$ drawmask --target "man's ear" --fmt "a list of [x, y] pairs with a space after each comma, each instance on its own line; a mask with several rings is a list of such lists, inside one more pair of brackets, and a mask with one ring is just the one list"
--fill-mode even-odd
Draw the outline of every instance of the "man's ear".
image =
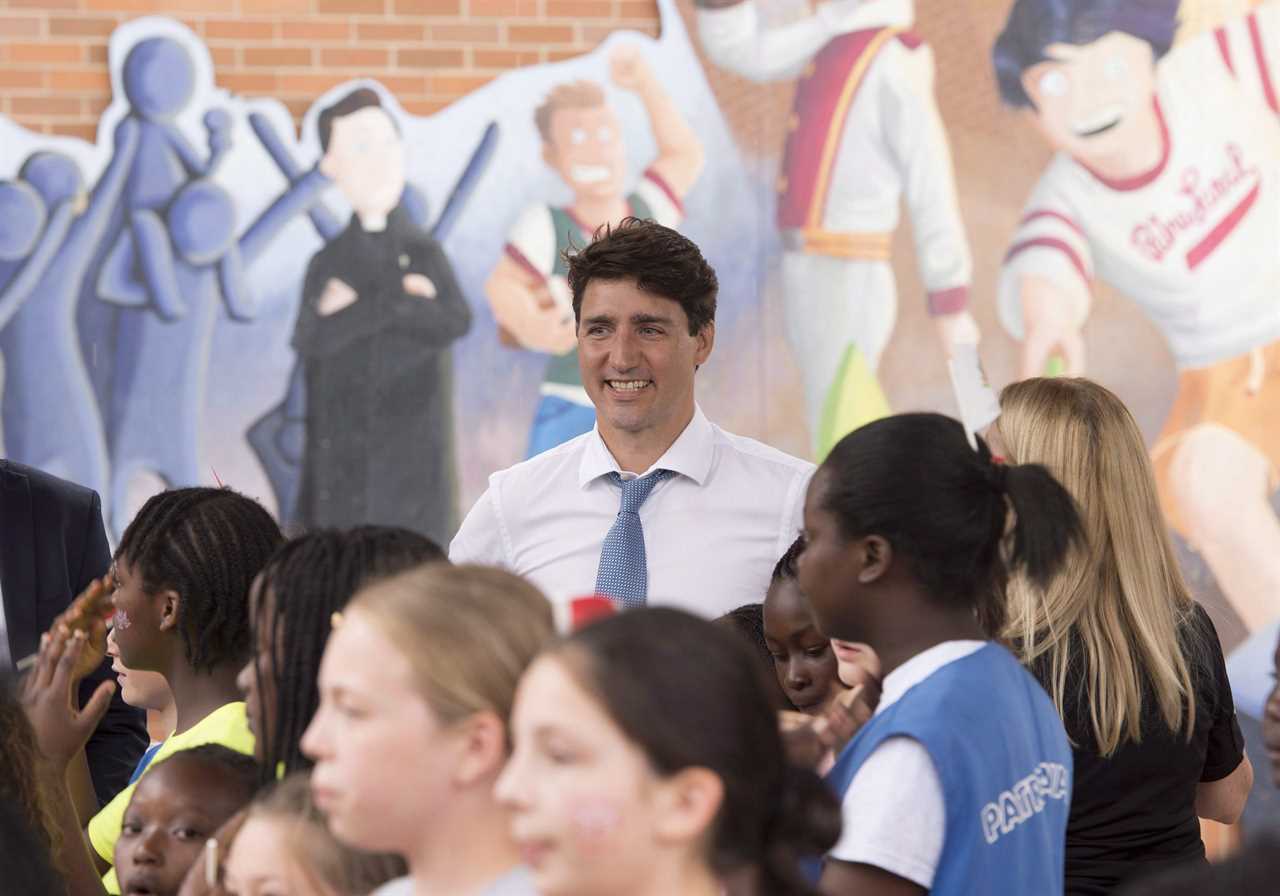
[[656, 795], [656, 836], [669, 843], [686, 843], [695, 842], [710, 830], [723, 803], [724, 787], [721, 778], [709, 769], [702, 767], [688, 767], [661, 781]]
[[555, 148], [553, 144], [544, 140], [541, 149], [541, 155], [544, 162], [553, 169], [557, 169], [557, 160]]
[[868, 535], [857, 539], [854, 546], [855, 556], [859, 562], [858, 581], [862, 584], [870, 584], [884, 577], [893, 563], [893, 548], [888, 540], [878, 535]]
[[181, 605], [181, 596], [175, 590], [167, 589], [160, 592], [153, 597], [157, 604], [160, 631], [167, 631], [176, 630], [178, 623], [178, 616]]
[[495, 778], [504, 765], [507, 750], [506, 727], [496, 714], [486, 711], [476, 713], [460, 722], [455, 733], [458, 739], [459, 754], [453, 777], [459, 786], [469, 786], [491, 777]]
[[715, 340], [715, 321], [708, 321], [695, 335], [696, 346], [695, 355], [695, 369], [700, 368], [708, 359], [713, 349]]

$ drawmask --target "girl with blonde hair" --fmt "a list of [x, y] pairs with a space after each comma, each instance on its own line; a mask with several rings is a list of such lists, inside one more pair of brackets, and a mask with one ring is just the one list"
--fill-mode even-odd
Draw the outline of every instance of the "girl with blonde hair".
[[320, 707], [302, 739], [302, 751], [316, 763], [311, 780], [312, 794], [338, 839], [358, 849], [404, 855], [410, 879], [395, 882], [378, 894], [522, 896], [536, 892], [508, 830], [508, 815], [494, 798], [494, 786], [509, 753], [508, 721], [520, 676], [554, 634], [552, 607], [536, 588], [510, 573], [491, 568], [430, 564], [365, 587], [355, 596], [333, 628], [319, 671]]
[[1206, 857], [1196, 816], [1233, 824], [1242, 811], [1253, 778], [1234, 710], [1220, 643], [1207, 614], [1191, 599], [1158, 503], [1153, 471], [1140, 430], [1126, 406], [1107, 389], [1085, 379], [1037, 378], [1009, 385], [1001, 394], [1001, 414], [989, 435], [993, 450], [1012, 464], [1041, 463], [1070, 491], [1079, 508], [1086, 538], [1055, 576], [1043, 586], [1017, 576], [1010, 583], [1005, 639], [1051, 695], [1074, 747], [1074, 790], [1066, 841], [1066, 894], [1106, 894], [1124, 880], [1164, 866]]

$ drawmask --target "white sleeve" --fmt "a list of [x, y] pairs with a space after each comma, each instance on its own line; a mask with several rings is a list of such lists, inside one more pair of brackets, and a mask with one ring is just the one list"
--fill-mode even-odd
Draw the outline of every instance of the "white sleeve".
[[492, 485], [477, 501], [465, 518], [449, 547], [449, 561], [454, 564], [474, 564], [511, 568], [510, 555], [496, 496]]
[[683, 204], [658, 173], [651, 169], [647, 169], [633, 192], [643, 199], [652, 211], [653, 220], [666, 227], [677, 228], [684, 218]]
[[550, 276], [555, 264], [556, 235], [550, 208], [545, 205], [535, 205], [526, 209], [517, 220], [508, 235], [506, 251], [516, 262], [545, 278]]
[[998, 279], [997, 304], [1000, 320], [1011, 335], [1018, 340], [1025, 338], [1021, 296], [1021, 278], [1030, 275], [1041, 277], [1065, 294], [1075, 307], [1088, 309], [1091, 303], [1094, 260], [1091, 245], [1071, 206], [1054, 193], [1052, 183], [1059, 166], [1054, 162], [1034, 192], [1007, 250]]
[[811, 16], [796, 22], [777, 27], [762, 28], [755, 0], [746, 0], [733, 6], [717, 9], [701, 8], [697, 10], [697, 24], [702, 45], [709, 58], [719, 67], [759, 83], [792, 79], [799, 74], [813, 57], [833, 36], [828, 27], [818, 16]]
[[843, 799], [842, 806], [843, 831], [840, 838], [828, 857], [843, 862], [872, 865], [930, 890], [941, 857], [945, 835], [945, 802], [941, 783], [933, 762], [925, 748], [916, 739], [900, 736], [888, 738], [875, 749], [856, 773]]
[[895, 41], [883, 49], [874, 68], [885, 136], [901, 173], [904, 198], [909, 210], [921, 278], [928, 293], [930, 311], [935, 314], [951, 313], [966, 309], [972, 274], [972, 258], [958, 204], [951, 152], [934, 93], [934, 63], [931, 49], [922, 43], [912, 47]]

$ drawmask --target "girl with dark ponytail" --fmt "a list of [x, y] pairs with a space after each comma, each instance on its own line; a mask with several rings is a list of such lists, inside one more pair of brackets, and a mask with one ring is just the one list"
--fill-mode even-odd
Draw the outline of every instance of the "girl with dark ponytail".
[[843, 799], [844, 836], [828, 854], [822, 873], [822, 891], [833, 896], [876, 894], [1062, 893], [1065, 831], [1070, 800], [1072, 753], [1052, 701], [1012, 655], [992, 640], [1006, 624], [1005, 586], [1012, 570], [1042, 584], [1053, 576], [1080, 535], [1080, 521], [1071, 498], [1042, 466], [998, 463], [981, 440], [973, 451], [959, 422], [934, 414], [905, 414], [879, 420], [848, 435], [833, 450], [810, 482], [804, 513], [806, 548], [799, 561], [798, 580], [825, 635], [864, 641], [880, 656], [885, 677], [878, 709], [840, 756], [827, 781]]
[[800, 872], [800, 857], [821, 854], [837, 840], [840, 823], [839, 805], [815, 774], [788, 764], [759, 662], [735, 634], [677, 609], [647, 608], [604, 619], [585, 628], [538, 658], [522, 678], [513, 713], [514, 752], [497, 786], [498, 797], [512, 812], [512, 830], [544, 896], [607, 894], [611, 896], [719, 896], [723, 893], [807, 896], [815, 892]]

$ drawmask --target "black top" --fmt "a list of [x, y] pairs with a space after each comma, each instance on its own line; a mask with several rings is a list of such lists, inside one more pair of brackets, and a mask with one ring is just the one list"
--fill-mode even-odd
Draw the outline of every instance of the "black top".
[[[470, 310], [442, 248], [399, 207], [389, 215], [385, 231], [365, 232], [355, 215], [347, 229], [314, 256], [308, 269], [293, 344], [304, 364], [307, 397], [306, 438], [298, 514], [305, 527], [358, 525], [368, 523], [405, 526], [446, 545], [454, 534], [456, 507], [453, 425], [451, 343], [466, 334], [471, 322]], [[318, 313], [318, 301], [331, 277], [348, 284], [359, 296], [350, 306], [324, 317]], [[406, 274], [421, 274], [429, 278], [437, 291], [433, 299], [407, 292], [402, 284]]]
[[[1149, 691], [1145, 699], [1141, 742], [1124, 741], [1109, 758], [1098, 755], [1087, 704], [1080, 693], [1081, 675], [1068, 673], [1065, 727], [1073, 745], [1074, 771], [1073, 794], [1066, 840], [1065, 885], [1066, 896], [1092, 896], [1110, 893], [1123, 881], [1177, 863], [1206, 860], [1195, 805], [1197, 783], [1220, 780], [1234, 771], [1243, 759], [1244, 740], [1237, 722], [1222, 650], [1214, 627], [1201, 606], [1195, 605], [1184, 641], [1184, 653], [1191, 662], [1198, 703], [1194, 730], [1189, 742], [1183, 732], [1169, 732]], [[1043, 684], [1049, 676], [1037, 673]]]
[[[98, 493], [26, 466], [5, 460], [0, 462], [0, 583], [11, 659], [14, 663], [37, 650], [39, 637], [92, 580], [107, 573], [111, 558]], [[85, 748], [94, 790], [103, 805], [125, 787], [147, 744], [144, 711], [124, 704], [118, 687], [107, 711]], [[79, 685], [79, 698], [82, 705], [104, 680], [116, 679], [106, 660]]]

